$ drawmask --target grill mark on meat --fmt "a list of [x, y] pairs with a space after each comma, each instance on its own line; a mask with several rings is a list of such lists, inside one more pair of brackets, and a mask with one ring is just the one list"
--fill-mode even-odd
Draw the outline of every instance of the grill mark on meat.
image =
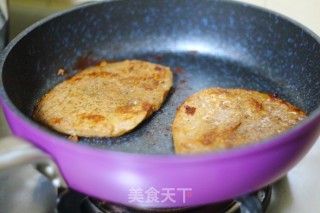
[[95, 114], [85, 114], [81, 116], [81, 119], [85, 119], [93, 121], [95, 123], [97, 123], [102, 121], [106, 118], [104, 116]]
[[195, 107], [191, 107], [187, 105], [185, 105], [185, 110], [186, 114], [190, 115], [194, 115], [195, 111], [196, 113], [196, 108]]

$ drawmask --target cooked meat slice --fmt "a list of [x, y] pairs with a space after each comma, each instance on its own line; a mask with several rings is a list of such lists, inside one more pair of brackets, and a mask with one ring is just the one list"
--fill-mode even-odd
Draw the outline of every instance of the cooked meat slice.
[[185, 100], [178, 110], [173, 123], [173, 133], [175, 152], [179, 154], [188, 154], [222, 150], [257, 142], [285, 131], [305, 118], [306, 114], [299, 109], [284, 101], [276, 98], [271, 95], [265, 94], [259, 92], [242, 89], [233, 89], [212, 88], [206, 89], [194, 94]]
[[157, 110], [158, 110], [164, 101], [172, 85], [172, 73], [169, 68], [159, 65], [147, 62], [136, 60], [125, 60], [127, 61], [110, 63], [104, 62], [97, 66], [85, 69], [58, 85], [42, 97], [36, 106], [33, 113], [33, 118], [59, 132], [69, 135], [75, 135], [85, 137], [114, 137], [119, 136], [131, 130]]

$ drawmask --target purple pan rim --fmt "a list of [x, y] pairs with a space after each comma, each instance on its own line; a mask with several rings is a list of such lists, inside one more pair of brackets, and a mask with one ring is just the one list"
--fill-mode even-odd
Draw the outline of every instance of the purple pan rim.
[[2, 102], [3, 108], [10, 111], [15, 116], [14, 121], [18, 121], [26, 124], [29, 129], [28, 131], [32, 131], [35, 135], [39, 135], [44, 138], [48, 138], [51, 143], [72, 151], [76, 150], [82, 152], [89, 152], [97, 154], [107, 155], [112, 158], [144, 160], [160, 163], [185, 163], [212, 160], [222, 161], [237, 158], [247, 157], [247, 155], [258, 154], [267, 150], [277, 149], [281, 146], [284, 146], [293, 139], [301, 134], [311, 127], [312, 123], [320, 121], [320, 115], [315, 116], [311, 119], [308, 119], [287, 132], [271, 138], [252, 144], [232, 149], [217, 152], [203, 153], [191, 155], [166, 155], [142, 154], [125, 152], [115, 151], [92, 147], [81, 144], [72, 143], [61, 135], [55, 135], [40, 125], [28, 119], [19, 111], [16, 114], [7, 104]]
[[[0, 101], [1, 105], [15, 115], [21, 122], [26, 123], [28, 127], [32, 128], [35, 133], [43, 135], [48, 138], [55, 138], [58, 143], [66, 147], [82, 149], [95, 151], [96, 152], [108, 153], [110, 155], [136, 158], [141, 157], [151, 159], [158, 159], [162, 161], [165, 159], [174, 159], [185, 163], [187, 158], [191, 161], [204, 160], [208, 158], [214, 158], [222, 160], [234, 156], [243, 156], [265, 150], [274, 148], [284, 144], [283, 141], [290, 141], [289, 139], [294, 138], [304, 131], [314, 122], [320, 122], [320, 106], [315, 110], [311, 112], [307, 119], [303, 121], [298, 125], [292, 128], [286, 132], [265, 140], [260, 141], [260, 142], [228, 150], [218, 152], [197, 154], [195, 155], [157, 155], [141, 154], [124, 152], [105, 150], [98, 148], [90, 147], [86, 145], [70, 143], [67, 139], [60, 135], [52, 133], [41, 125], [35, 122], [18, 110], [7, 95], [3, 86], [2, 71], [5, 61], [11, 50], [22, 39], [29, 33], [36, 28], [53, 19], [73, 11], [98, 4], [107, 3], [105, 2], [97, 2], [93, 3], [87, 3], [83, 5], [80, 5], [64, 11], [56, 13], [41, 20], [33, 24], [18, 35], [9, 43], [0, 56]], [[245, 3], [230, 1], [224, 1], [229, 3], [247, 6], [266, 12], [273, 14], [288, 21], [292, 24], [295, 25], [315, 39], [320, 44], [320, 37], [310, 29], [296, 21], [279, 13], [257, 6]], [[113, 0], [109, 2], [124, 1], [122, 0]]]

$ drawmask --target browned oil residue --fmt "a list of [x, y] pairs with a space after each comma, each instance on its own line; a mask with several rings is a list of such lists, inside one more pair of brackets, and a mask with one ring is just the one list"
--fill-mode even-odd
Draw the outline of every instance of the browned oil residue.
[[160, 61], [161, 60], [165, 59], [164, 58], [164, 56], [162, 55], [156, 55], [155, 58]]
[[179, 67], [177, 67], [174, 71], [174, 73], [179, 74], [185, 72], [185, 70]]
[[73, 67], [73, 69], [81, 70], [86, 68], [89, 67], [99, 65], [101, 61], [99, 60], [97, 60], [92, 58], [92, 54], [89, 53], [89, 54], [82, 56], [79, 57]]
[[183, 79], [179, 81], [181, 82], [179, 83], [183, 84], [187, 82], [187, 80], [185, 79]]

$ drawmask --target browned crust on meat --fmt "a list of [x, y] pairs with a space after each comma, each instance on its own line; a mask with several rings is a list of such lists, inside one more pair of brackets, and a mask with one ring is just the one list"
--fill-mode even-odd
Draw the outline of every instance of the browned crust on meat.
[[301, 110], [286, 102], [273, 96], [255, 91], [240, 89], [209, 88], [194, 94], [185, 100], [178, 110], [173, 123], [173, 133], [175, 152], [179, 154], [184, 154], [197, 153], [222, 150], [241, 146], [259, 141], [283, 132], [295, 125], [302, 120], [306, 118], [306, 114]]
[[154, 112], [158, 110], [164, 101], [172, 85], [172, 73], [169, 68], [160, 65], [138, 60], [125, 60], [127, 61], [110, 63], [105, 62], [93, 67], [85, 69], [60, 84], [43, 96], [34, 109], [33, 116], [35, 120], [44, 124], [59, 132], [69, 135], [75, 135], [85, 137], [117, 137], [131, 130]]

